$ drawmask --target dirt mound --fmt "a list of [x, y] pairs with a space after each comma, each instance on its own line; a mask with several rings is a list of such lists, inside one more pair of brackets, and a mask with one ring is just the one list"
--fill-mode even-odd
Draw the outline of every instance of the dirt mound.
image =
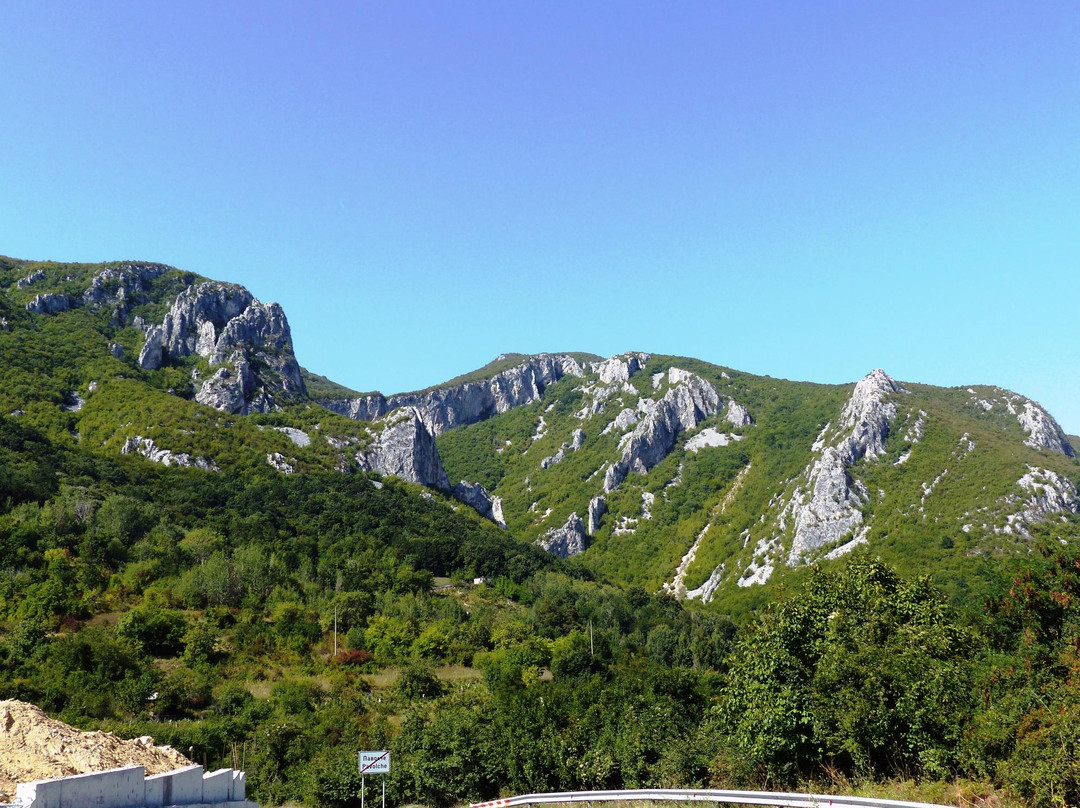
[[84, 732], [49, 717], [35, 706], [15, 700], [0, 701], [0, 803], [13, 797], [18, 783], [110, 769], [133, 765], [144, 765], [147, 774], [163, 773], [192, 764], [187, 758], [168, 746], [156, 746], [149, 736], [129, 741], [123, 740], [110, 733]]

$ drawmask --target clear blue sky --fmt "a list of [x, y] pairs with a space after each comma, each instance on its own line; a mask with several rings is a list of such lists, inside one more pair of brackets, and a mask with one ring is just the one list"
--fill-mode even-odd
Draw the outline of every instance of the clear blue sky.
[[1080, 427], [1080, 3], [1065, 2], [623, 2], [67, 2], [7, 0], [0, 7], [0, 253], [23, 258], [92, 261], [133, 258], [155, 260], [249, 287], [260, 299], [285, 305], [301, 364], [358, 389], [390, 392], [427, 386], [483, 364], [503, 351], [584, 350], [606, 355], [631, 349], [688, 355], [756, 373], [826, 382], [854, 381], [878, 365], [899, 379], [945, 385], [994, 382], [1040, 400], [1075, 435]]

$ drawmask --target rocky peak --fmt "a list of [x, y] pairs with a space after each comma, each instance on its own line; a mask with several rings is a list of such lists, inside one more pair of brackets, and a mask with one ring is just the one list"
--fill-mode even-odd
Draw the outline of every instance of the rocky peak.
[[831, 442], [826, 441], [830, 428], [826, 428], [812, 448], [821, 455], [807, 468], [805, 486], [797, 487], [785, 512], [781, 516], [781, 529], [789, 517], [794, 522], [794, 534], [788, 560], [790, 566], [796, 566], [806, 554], [818, 548], [832, 544], [859, 528], [863, 520], [861, 509], [865, 502], [847, 474], [846, 468], [863, 458], [873, 459], [884, 453], [884, 445], [891, 425], [896, 419], [897, 409], [891, 398], [894, 394], [907, 392], [881, 369], [876, 369], [855, 385], [853, 392], [841, 411], [838, 430]]
[[161, 367], [167, 360], [196, 355], [206, 357], [214, 373], [202, 383], [196, 395], [198, 401], [214, 408], [240, 414], [271, 411], [278, 408], [277, 399], [302, 395], [305, 391], [298, 364], [292, 351], [291, 333], [283, 309], [276, 303], [263, 305], [245, 288], [231, 284], [204, 282], [187, 288], [177, 297], [161, 325], [149, 327], [139, 359], [140, 367], [151, 370]]
[[881, 369], [876, 369], [857, 383], [841, 414], [839, 421], [840, 428], [849, 432], [837, 445], [846, 464], [850, 465], [865, 456], [872, 459], [884, 453], [884, 444], [891, 422], [896, 419], [897, 407], [889, 398], [895, 393], [906, 392]]
[[574, 511], [563, 526], [551, 529], [537, 541], [542, 548], [561, 558], [566, 558], [579, 554], [585, 550], [586, 540], [585, 526], [578, 514]]
[[628, 353], [621, 355], [617, 355], [601, 362], [591, 364], [591, 371], [598, 373], [600, 383], [604, 385], [612, 385], [627, 381], [633, 375], [639, 371], [650, 358], [650, 354], [640, 353]]
[[1059, 424], [1043, 407], [1031, 400], [1023, 399], [1023, 410], [1017, 411], [1016, 415], [1021, 427], [1029, 434], [1024, 444], [1037, 449], [1045, 449], [1072, 457], [1076, 456], [1075, 451]]

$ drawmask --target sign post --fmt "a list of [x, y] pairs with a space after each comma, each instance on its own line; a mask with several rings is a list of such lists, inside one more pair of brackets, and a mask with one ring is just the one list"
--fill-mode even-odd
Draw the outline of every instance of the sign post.
[[361, 808], [365, 808], [364, 804], [365, 798], [365, 779], [367, 774], [383, 774], [382, 791], [382, 808], [385, 808], [386, 786], [384, 776], [390, 772], [390, 753], [387, 749], [377, 751], [362, 751], [358, 753], [359, 772], [362, 778], [361, 799]]

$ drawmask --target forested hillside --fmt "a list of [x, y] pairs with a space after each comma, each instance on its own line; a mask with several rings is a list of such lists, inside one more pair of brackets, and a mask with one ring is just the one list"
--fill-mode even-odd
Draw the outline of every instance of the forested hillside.
[[[1080, 559], [1074, 457], [1024, 421], [1027, 400], [992, 388], [945, 390], [875, 378], [853, 387], [796, 384], [674, 357], [597, 358], [574, 353], [526, 374], [518, 355], [410, 398], [408, 419], [396, 409], [365, 422], [320, 406], [318, 400], [374, 401], [298, 367], [283, 311], [239, 288], [155, 264], [73, 265], [0, 260], [0, 697], [26, 700], [75, 725], [170, 743], [208, 765], [240, 765], [261, 804], [357, 805], [356, 750], [390, 748], [389, 800], [440, 806], [523, 791], [658, 785], [833, 789], [967, 804], [984, 798], [1039, 807], [1080, 803]], [[824, 543], [798, 551], [821, 480], [835, 470], [843, 488]], [[464, 502], [459, 480], [483, 487], [488, 516]], [[458, 407], [452, 426], [422, 408], [430, 399]], [[438, 471], [456, 486], [424, 486], [409, 473]], [[576, 512], [583, 528], [560, 534]]]

